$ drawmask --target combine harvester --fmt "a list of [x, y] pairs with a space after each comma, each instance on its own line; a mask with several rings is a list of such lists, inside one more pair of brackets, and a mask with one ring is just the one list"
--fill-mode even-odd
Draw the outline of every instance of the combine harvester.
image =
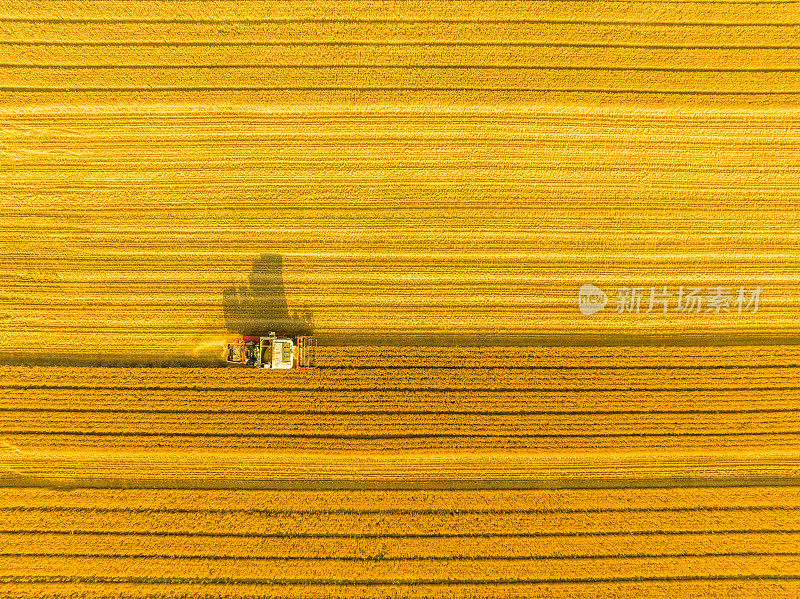
[[294, 338], [287, 336], [277, 336], [273, 331], [266, 336], [244, 336], [237, 342], [227, 344], [226, 357], [226, 362], [228, 366], [280, 369], [292, 369], [295, 365], [295, 346], [298, 350], [297, 357], [297, 368], [314, 368], [316, 364], [316, 338], [312, 336], [298, 336]]

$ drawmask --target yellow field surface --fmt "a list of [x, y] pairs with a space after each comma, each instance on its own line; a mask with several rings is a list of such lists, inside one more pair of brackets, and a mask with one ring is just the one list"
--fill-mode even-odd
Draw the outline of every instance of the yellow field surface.
[[0, 72], [2, 98], [12, 105], [38, 105], [44, 101], [75, 105], [104, 103], [323, 104], [417, 103], [425, 105], [463, 103], [495, 105], [608, 103], [707, 106], [782, 106], [796, 103], [800, 92], [797, 37], [800, 29], [796, 2], [724, 2], [508, 1], [423, 2], [377, 1], [312, 2], [154, 1], [129, 0], [82, 2], [16, 0], [3, 2], [2, 26], [6, 58]]
[[[0, 203], [5, 221], [0, 238], [0, 355], [11, 361], [168, 362], [217, 359], [226, 336], [223, 289], [246, 288], [262, 254], [283, 257], [279, 273], [288, 309], [310, 314], [322, 343], [537, 345], [797, 343], [800, 339], [797, 304], [798, 190], [800, 183], [800, 5], [795, 2], [136, 2], [4, 2], [0, 7]], [[650, 310], [649, 294], [666, 286], [673, 297], [681, 287], [763, 289], [757, 312], [714, 314]], [[622, 287], [641, 289], [641, 315], [608, 310], [586, 319], [576, 311], [578, 287], [591, 282], [613, 295]]]
[[[705, 113], [618, 108], [426, 109], [422, 108], [265, 109], [82, 107], [6, 110], [1, 137], [6, 166], [1, 185], [3, 209], [0, 332], [5, 359], [150, 362], [218, 359], [226, 335], [224, 289], [248, 289], [264, 255], [282, 257], [281, 280], [287, 308], [311, 314], [322, 344], [538, 345], [796, 343], [800, 338], [796, 297], [797, 283], [800, 114], [795, 111]], [[758, 311], [688, 312], [676, 311], [679, 288], [700, 287], [704, 298], [718, 285], [729, 290], [762, 288]], [[607, 310], [587, 318], [577, 311], [578, 288], [586, 282], [597, 285], [611, 295]], [[641, 290], [640, 313], [616, 312], [616, 297], [622, 286]], [[665, 315], [660, 304], [650, 310], [650, 293], [665, 288], [673, 297]]]
[[341, 491], [53, 490], [15, 489], [4, 492], [0, 506], [4, 552], [0, 558], [9, 595], [36, 596], [71, 589], [92, 596], [221, 593], [234, 596], [311, 596], [326, 592], [354, 596], [460, 596], [478, 591], [491, 596], [624, 596], [745, 592], [791, 592], [798, 587], [791, 577], [797, 568], [800, 515], [796, 489], [752, 487], [719, 488], [507, 491]]
[[[779, 0], [485, 1], [0, 0], [0, 597], [369, 597], [784, 598], [800, 596], [800, 262], [800, 2]], [[255, 330], [316, 334], [321, 345], [317, 370], [280, 372], [220, 368], [225, 341]], [[586, 284], [605, 294], [607, 306], [591, 316], [579, 311], [579, 290]], [[681, 303], [692, 288], [701, 302], [696, 311]]]
[[[583, 347], [421, 348], [415, 356], [405, 347], [324, 347], [316, 371], [273, 372], [216, 368], [116, 368], [7, 366], [0, 368], [0, 541], [0, 584], [6, 596], [201, 596], [211, 594], [240, 597], [384, 596], [617, 597], [793, 596], [798, 588], [800, 526], [798, 393], [794, 372], [800, 356], [793, 346], [686, 347], [679, 365], [674, 347], [587, 348]], [[473, 367], [489, 349], [495, 361]]]
[[[481, 362], [487, 348], [457, 349], [451, 354], [439, 348], [417, 348], [416, 365], [407, 348], [323, 347], [315, 371], [272, 372], [215, 368], [104, 368], [0, 367], [0, 434], [9, 447], [42, 451], [78, 450], [77, 461], [91, 460], [92, 453], [118, 449], [133, 452], [127, 467], [137, 462], [136, 452], [154, 447], [175, 452], [212, 450], [222, 452], [310, 452], [323, 455], [362, 452], [444, 452], [462, 454], [461, 463], [482, 459], [472, 451], [563, 452], [590, 454], [607, 450], [641, 452], [655, 464], [663, 456], [647, 452], [658, 450], [688, 453], [726, 451], [797, 451], [799, 398], [796, 380], [800, 354], [791, 346], [777, 347], [681, 348], [681, 364], [668, 362], [675, 348], [489, 348], [496, 361]], [[593, 367], [581, 362], [594, 351]], [[592, 455], [597, 464], [605, 463], [603, 456]]]

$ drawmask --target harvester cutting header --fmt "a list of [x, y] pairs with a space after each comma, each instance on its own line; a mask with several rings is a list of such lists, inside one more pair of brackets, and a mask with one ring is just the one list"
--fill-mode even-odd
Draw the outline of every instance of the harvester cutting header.
[[295, 364], [295, 346], [297, 349], [297, 368], [312, 368], [316, 366], [316, 338], [312, 336], [299, 336], [294, 339], [278, 335], [273, 332], [266, 336], [243, 336], [241, 340], [227, 345], [226, 361], [228, 365], [278, 369], [292, 369]]

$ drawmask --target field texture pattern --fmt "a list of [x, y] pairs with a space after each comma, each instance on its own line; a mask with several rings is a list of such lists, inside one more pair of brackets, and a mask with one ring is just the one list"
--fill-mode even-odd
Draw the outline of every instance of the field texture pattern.
[[[779, 0], [487, 1], [370, 1], [0, 0], [0, 597], [551, 597], [604, 598], [799, 597], [800, 580], [800, 2]], [[313, 371], [270, 372], [218, 369], [224, 342], [255, 327], [317, 333], [321, 366]], [[589, 317], [579, 312], [578, 290], [586, 283], [608, 293], [608, 306]], [[680, 308], [686, 293], [697, 288], [703, 303], [697, 310]]]

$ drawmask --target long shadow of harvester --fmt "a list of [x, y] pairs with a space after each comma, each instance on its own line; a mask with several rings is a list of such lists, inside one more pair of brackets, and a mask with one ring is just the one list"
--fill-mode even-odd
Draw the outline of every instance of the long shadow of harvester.
[[309, 309], [296, 310], [290, 315], [288, 310], [282, 276], [282, 257], [278, 254], [263, 253], [254, 263], [252, 271], [249, 277], [249, 286], [230, 287], [223, 290], [223, 307], [226, 326], [229, 332], [244, 335], [265, 336], [272, 332], [291, 336], [312, 335], [314, 331], [313, 315]]

